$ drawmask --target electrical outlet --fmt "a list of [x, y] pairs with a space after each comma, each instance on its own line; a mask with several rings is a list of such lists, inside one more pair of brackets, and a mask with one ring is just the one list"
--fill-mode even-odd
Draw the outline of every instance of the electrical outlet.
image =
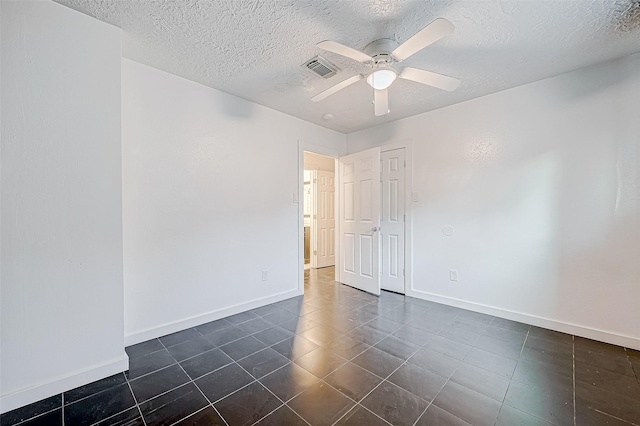
[[458, 281], [458, 271], [456, 270], [450, 270], [450, 281]]
[[268, 281], [268, 271], [264, 270], [262, 272], [262, 281]]

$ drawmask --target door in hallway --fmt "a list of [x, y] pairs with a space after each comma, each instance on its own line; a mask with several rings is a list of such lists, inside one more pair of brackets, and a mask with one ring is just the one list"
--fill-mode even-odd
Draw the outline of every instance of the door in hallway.
[[340, 253], [340, 282], [377, 295], [380, 295], [379, 255], [380, 199], [380, 148], [375, 148], [339, 158], [339, 170], [340, 200], [339, 205]]
[[405, 294], [405, 175], [405, 148], [381, 152], [381, 205], [380, 232], [381, 246], [380, 284], [382, 289]]
[[316, 224], [315, 228], [316, 236], [316, 257], [315, 268], [321, 268], [335, 265], [335, 173], [330, 171], [318, 170], [316, 180]]

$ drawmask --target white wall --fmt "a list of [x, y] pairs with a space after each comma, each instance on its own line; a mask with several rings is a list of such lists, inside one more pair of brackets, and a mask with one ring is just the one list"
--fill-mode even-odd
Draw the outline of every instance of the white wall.
[[[418, 192], [419, 201], [413, 204], [413, 295], [617, 343], [640, 348], [640, 102], [640, 55], [636, 55], [577, 71], [348, 135], [348, 152], [410, 139], [413, 145], [413, 190]], [[441, 229], [448, 224], [455, 228], [455, 236], [445, 237]], [[459, 270], [459, 282], [449, 282], [449, 269]]]
[[123, 343], [123, 283], [122, 260], [120, 109], [120, 30], [52, 2], [34, 1], [1, 1], [2, 34], [1, 99], [1, 293], [1, 408], [3, 412], [126, 369], [128, 365]]
[[[346, 149], [346, 136], [227, 94], [129, 60], [122, 60], [123, 108], [123, 207], [125, 295], [125, 341], [130, 344], [300, 293], [298, 267], [298, 204], [293, 203], [293, 194], [298, 193], [301, 182], [298, 177], [299, 143], [326, 146], [344, 153]], [[264, 283], [261, 279], [263, 269], [268, 271], [269, 280]]]

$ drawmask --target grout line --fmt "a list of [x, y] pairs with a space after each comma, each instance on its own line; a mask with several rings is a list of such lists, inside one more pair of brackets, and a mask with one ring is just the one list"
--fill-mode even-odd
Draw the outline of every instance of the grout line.
[[138, 400], [135, 395], [132, 389], [128, 379], [127, 378], [126, 382], [128, 386], [132, 396], [135, 402], [135, 405], [138, 410], [138, 414], [139, 413], [144, 425], [146, 426], [146, 420], [143, 415], [140, 408]]
[[62, 404], [61, 408], [62, 426], [65, 426], [65, 405], [64, 396], [64, 392], [62, 392], [61, 395], [61, 400]]

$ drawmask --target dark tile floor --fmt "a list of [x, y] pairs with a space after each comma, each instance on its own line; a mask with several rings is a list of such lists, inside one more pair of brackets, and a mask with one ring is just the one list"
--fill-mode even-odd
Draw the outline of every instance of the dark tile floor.
[[332, 281], [333, 268], [307, 271], [304, 296], [266, 306], [126, 348], [131, 370], [2, 415], [1, 426], [17, 425], [188, 425], [470, 425], [640, 425], [640, 352], [447, 306], [384, 292], [380, 299]]

